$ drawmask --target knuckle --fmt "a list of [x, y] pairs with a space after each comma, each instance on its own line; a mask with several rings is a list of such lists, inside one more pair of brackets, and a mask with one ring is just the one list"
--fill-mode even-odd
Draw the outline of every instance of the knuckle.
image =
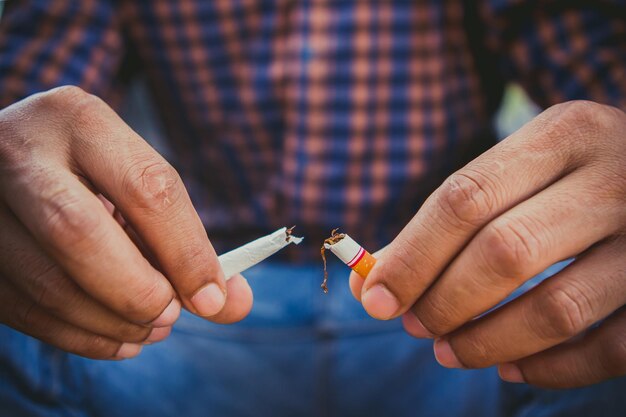
[[71, 116], [69, 117], [74, 121], [80, 120], [83, 114], [93, 112], [94, 106], [99, 105], [99, 99], [95, 96], [88, 93], [79, 87], [71, 85], [66, 85], [55, 88], [43, 93], [37, 97], [37, 105]]
[[483, 232], [479, 239], [479, 248], [485, 262], [487, 268], [500, 277], [505, 278], [522, 278], [527, 274], [528, 266], [533, 264], [536, 257], [537, 240], [533, 233], [519, 221], [506, 220], [501, 222], [497, 220], [489, 225]]
[[49, 284], [40, 292], [38, 302], [43, 307], [54, 315], [60, 317], [74, 316], [78, 313], [84, 312], [89, 300], [86, 294], [73, 282], [63, 276], [59, 276]]
[[[187, 275], [190, 279], [196, 277], [203, 278], [207, 273], [207, 267], [212, 268], [210, 265], [215, 265], [217, 268], [217, 263], [212, 263], [210, 252], [207, 245], [200, 242], [183, 242], [182, 237], [173, 237], [172, 243], [176, 244], [180, 249], [180, 256], [172, 263], [171, 270], [172, 273], [178, 272]], [[216, 275], [217, 271], [214, 267], [211, 272]]]
[[465, 225], [476, 226], [481, 225], [484, 220], [489, 217], [493, 209], [494, 205], [487, 179], [481, 174], [465, 172], [457, 172], [448, 178], [444, 183], [440, 191], [440, 195], [438, 200], [441, 209], [447, 216], [447, 220], [451, 220], [458, 225]]
[[[429, 256], [417, 243], [411, 241], [405, 240], [403, 245], [395, 246], [393, 250], [389, 250], [389, 257], [385, 262], [381, 262], [376, 276], [382, 278], [377, 280], [384, 283], [391, 292], [400, 300], [401, 304], [406, 306], [413, 303], [416, 297], [419, 296], [429, 281], [424, 272], [428, 268], [420, 269], [417, 265], [430, 265]], [[415, 262], [416, 258], [420, 259], [421, 263]]]
[[558, 366], [550, 366], [550, 363], [542, 363], [538, 360], [531, 368], [524, 371], [525, 377], [528, 383], [545, 388], [555, 389], [572, 388], [579, 375], [578, 376], [579, 369], [573, 367], [569, 367], [565, 370]]
[[583, 116], [588, 113], [595, 103], [590, 101], [584, 100], [572, 100], [556, 104], [550, 107], [564, 116]]
[[71, 124], [70, 129], [75, 138], [92, 138], [94, 129], [105, 129], [99, 125], [102, 125], [103, 116], [108, 107], [99, 97], [88, 94], [69, 107], [69, 112]]
[[610, 376], [621, 376], [626, 374], [626, 333], [622, 331], [615, 337], [607, 338], [604, 351], [601, 357], [604, 369]]
[[123, 322], [119, 325], [118, 325], [115, 331], [116, 339], [122, 342], [133, 343], [140, 343], [145, 341], [150, 334], [152, 329], [148, 327], [143, 326], [128, 322]]
[[79, 87], [74, 85], [64, 85], [49, 90], [40, 94], [38, 98], [39, 98], [40, 103], [58, 106], [65, 108], [80, 100], [89, 94]]
[[537, 308], [547, 325], [543, 332], [542, 336], [550, 338], [566, 339], [575, 336], [592, 324], [592, 310], [590, 302], [584, 292], [577, 289], [574, 286], [564, 287], [559, 286], [545, 292], [544, 296], [539, 298], [539, 303]]
[[427, 293], [417, 304], [414, 309], [415, 312], [426, 329], [435, 336], [441, 336], [446, 334], [453, 330], [456, 326], [453, 318], [456, 317], [456, 309], [442, 297], [434, 297]]
[[459, 360], [465, 368], [473, 369], [486, 367], [494, 364], [494, 354], [500, 350], [489, 344], [489, 339], [473, 328], [473, 331], [465, 332], [456, 337], [456, 340], [450, 341]]
[[124, 306], [124, 310], [125, 316], [134, 321], [141, 323], [148, 323], [156, 319], [162, 313], [172, 300], [173, 295], [168, 285], [166, 285], [159, 280], [156, 280], [149, 285], [135, 292], [133, 296], [127, 300]]
[[98, 97], [83, 90], [76, 86], [68, 85], [58, 87], [41, 94], [37, 99], [38, 106], [45, 113], [52, 113], [62, 121], [60, 125], [67, 133], [68, 137], [79, 138], [88, 138], [93, 137], [92, 130], [100, 128], [105, 113], [109, 109], [105, 102]]
[[77, 307], [73, 301], [76, 297], [77, 289], [56, 264], [50, 263], [42, 270], [37, 272], [31, 276], [33, 287], [34, 297], [37, 303], [54, 314], [59, 314], [68, 309], [73, 309]]
[[69, 341], [67, 350], [78, 355], [92, 359], [106, 359], [111, 358], [116, 354], [119, 344], [103, 336], [95, 334], [90, 334], [86, 335], [81, 333], [72, 337]]
[[436, 261], [437, 257], [430, 251], [428, 246], [424, 245], [413, 236], [404, 236], [398, 240], [398, 244], [394, 246], [394, 250], [389, 250], [390, 254], [403, 265], [403, 269], [411, 275], [420, 279], [424, 278], [424, 271], [438, 265]]
[[59, 240], [65, 245], [71, 247], [79, 246], [92, 235], [93, 231], [99, 229], [101, 218], [97, 211], [85, 209], [80, 196], [74, 190], [67, 186], [60, 184], [47, 192], [42, 197], [42, 205], [44, 213], [43, 224], [47, 235]]
[[[207, 259], [208, 249], [207, 251], [207, 246], [202, 243], [193, 241], [184, 245], [184, 242], [180, 242], [184, 252], [185, 256], [179, 259], [177, 266], [182, 267], [203, 264]], [[205, 265], [201, 266], [205, 268]], [[184, 268], [188, 270], [190, 268]]]
[[132, 158], [123, 178], [123, 186], [130, 198], [137, 207], [153, 211], [160, 211], [165, 210], [174, 205], [181, 199], [182, 195], [180, 177], [175, 169], [168, 163], [157, 155], [150, 155], [140, 158]]
[[575, 123], [595, 123], [599, 121], [598, 117], [602, 112], [600, 111], [602, 107], [600, 104], [590, 101], [582, 100], [574, 100], [559, 104], [558, 104], [562, 117], [565, 119]]
[[583, 121], [595, 112], [597, 104], [593, 102], [584, 100], [572, 100], [556, 104], [550, 107], [549, 111], [559, 115], [554, 120], [565, 120], [577, 123]]
[[551, 134], [571, 137], [572, 134], [577, 135], [579, 140], [585, 143], [593, 143], [599, 135], [604, 136], [604, 132], [616, 126], [616, 122], [619, 118], [615, 117], [617, 113], [615, 109], [609, 106], [585, 100], [575, 100], [557, 104], [549, 109], [550, 114], [554, 113], [553, 124], [555, 131], [549, 130]]
[[[66, 147], [73, 131], [81, 128], [86, 122], [92, 127], [92, 121], [101, 117], [104, 102], [95, 96], [90, 94], [75, 86], [68, 85], [31, 95], [25, 99], [10, 106], [0, 112], [0, 162], [9, 167], [25, 169], [24, 166], [32, 166], [33, 161], [41, 161], [42, 154], [39, 147], [48, 146], [53, 142], [57, 146]], [[42, 141], [43, 136], [46, 140]]]
[[39, 321], [37, 317], [37, 306], [35, 302], [30, 302], [26, 305], [15, 306], [14, 313], [15, 321], [18, 327], [22, 329], [29, 329], [34, 328], [40, 325]]
[[[23, 173], [27, 168], [32, 166], [34, 160], [40, 160], [43, 154], [37, 151], [37, 147], [43, 143], [48, 143], [56, 139], [57, 133], [52, 129], [48, 129], [48, 125], [42, 122], [50, 123], [49, 110], [42, 104], [46, 93], [40, 93], [28, 97], [0, 111], [0, 159], [4, 171], [3, 175]], [[44, 141], [39, 140], [43, 135], [47, 139]]]

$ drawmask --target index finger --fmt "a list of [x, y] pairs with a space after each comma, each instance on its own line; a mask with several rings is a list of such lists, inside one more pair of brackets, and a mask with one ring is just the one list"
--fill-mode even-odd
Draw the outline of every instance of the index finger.
[[[94, 120], [85, 120], [75, 125], [74, 134], [83, 151], [74, 155], [80, 171], [116, 206], [157, 260], [160, 269], [172, 283], [186, 308], [198, 315], [207, 317], [215, 315], [221, 311], [226, 301], [226, 283], [219, 262], [201, 221], [193, 206], [180, 177], [174, 168], [116, 115], [110, 108], [102, 103]], [[231, 300], [242, 311], [248, 308], [247, 301]], [[97, 128], [106, 125], [106, 131]]]
[[174, 292], [170, 284], [161, 273], [153, 268], [132, 243], [101, 203], [75, 176], [59, 167], [54, 168], [54, 162], [48, 161], [48, 166], [39, 173], [32, 173], [20, 179], [9, 175], [0, 182], [0, 189], [10, 208], [16, 216], [42, 246], [74, 280], [86, 292], [128, 320], [143, 324], [151, 322], [156, 325], [171, 325], [176, 318], [179, 306], [174, 299]]
[[571, 168], [576, 158], [563, 157], [562, 152], [555, 152], [559, 118], [570, 117], [569, 113], [559, 107], [548, 110], [504, 141], [485, 153], [451, 176], [429, 197], [414, 217], [391, 244], [370, 273], [363, 286], [361, 299], [364, 307], [371, 316], [381, 319], [393, 318], [405, 312], [437, 278], [454, 258], [481, 228], [502, 213], [533, 195], [559, 179], [563, 172]]

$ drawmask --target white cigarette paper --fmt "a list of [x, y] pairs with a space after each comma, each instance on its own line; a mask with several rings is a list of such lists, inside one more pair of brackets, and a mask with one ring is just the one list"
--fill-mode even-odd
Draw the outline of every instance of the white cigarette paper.
[[344, 235], [344, 237], [336, 243], [332, 244], [324, 243], [324, 247], [329, 250], [335, 255], [344, 263], [351, 267], [357, 262], [354, 262], [360, 260], [359, 256], [365, 251], [365, 250], [348, 235]]
[[227, 280], [234, 275], [242, 272], [266, 259], [291, 243], [298, 244], [304, 239], [301, 237], [296, 237], [291, 235], [286, 227], [284, 227], [268, 235], [264, 236], [235, 249], [223, 254], [218, 257], [220, 263]]

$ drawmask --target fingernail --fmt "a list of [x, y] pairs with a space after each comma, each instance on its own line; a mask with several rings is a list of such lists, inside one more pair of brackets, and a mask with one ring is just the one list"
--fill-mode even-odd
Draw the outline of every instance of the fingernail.
[[402, 315], [402, 321], [405, 331], [412, 336], [418, 338], [432, 338], [433, 334], [428, 331], [417, 317], [413, 312], [410, 311]]
[[174, 298], [166, 308], [160, 315], [160, 316], [151, 323], [152, 326], [156, 328], [170, 327], [175, 323], [178, 318], [180, 314], [181, 308], [180, 302]]
[[385, 320], [390, 318], [397, 312], [400, 307], [399, 301], [396, 298], [383, 284], [377, 284], [367, 290], [362, 297], [362, 302], [363, 306], [368, 313], [375, 318]]
[[439, 364], [445, 367], [450, 368], [463, 368], [463, 366], [458, 359], [452, 349], [448, 341], [440, 338], [435, 340], [434, 345], [434, 351], [435, 357]]
[[133, 343], [123, 343], [116, 353], [115, 357], [118, 358], [127, 359], [132, 358], [136, 356], [140, 353], [142, 349], [142, 345]]
[[210, 283], [198, 291], [191, 299], [192, 304], [200, 316], [209, 317], [214, 315], [221, 311], [225, 303], [226, 299], [225, 294], [218, 285], [214, 283]]
[[144, 342], [146, 344], [148, 344], [158, 342], [163, 340], [169, 336], [171, 332], [172, 328], [170, 327], [160, 327], [156, 328], [155, 326]]
[[501, 379], [508, 382], [515, 383], [521, 383], [525, 382], [523, 375], [519, 367], [512, 363], [506, 363], [498, 366], [498, 372]]

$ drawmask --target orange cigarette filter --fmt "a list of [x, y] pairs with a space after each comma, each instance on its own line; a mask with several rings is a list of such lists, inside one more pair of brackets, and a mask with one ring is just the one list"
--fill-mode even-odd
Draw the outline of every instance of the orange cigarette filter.
[[361, 277], [366, 278], [374, 265], [376, 260], [370, 253], [363, 249], [363, 254], [361, 258], [353, 265], [347, 265], [354, 271], [360, 275]]

